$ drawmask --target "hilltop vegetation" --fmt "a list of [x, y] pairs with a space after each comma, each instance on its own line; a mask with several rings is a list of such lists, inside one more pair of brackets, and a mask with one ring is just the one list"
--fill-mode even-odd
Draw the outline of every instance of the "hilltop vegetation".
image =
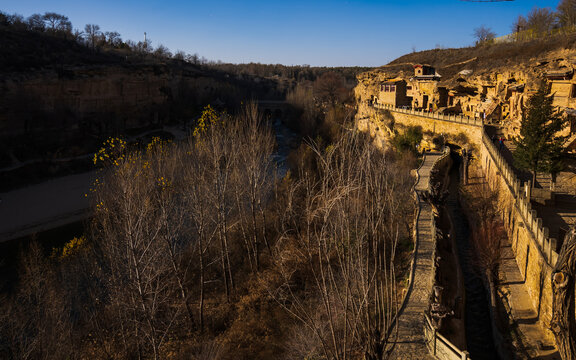
[[574, 49], [576, 44], [576, 34], [567, 34], [544, 39], [539, 39], [523, 42], [512, 42], [480, 45], [465, 48], [443, 49], [435, 49], [406, 54], [379, 68], [385, 71], [403, 71], [412, 72], [412, 64], [432, 64], [443, 77], [453, 77], [460, 71], [464, 69], [487, 72], [508, 67], [512, 68], [528, 64], [537, 65], [538, 61], [547, 61], [548, 55]]

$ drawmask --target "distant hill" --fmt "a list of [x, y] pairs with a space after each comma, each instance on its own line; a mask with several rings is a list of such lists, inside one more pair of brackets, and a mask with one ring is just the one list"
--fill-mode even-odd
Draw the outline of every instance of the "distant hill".
[[379, 68], [386, 71], [407, 70], [412, 71], [411, 64], [429, 64], [435, 67], [443, 77], [450, 77], [456, 74], [464, 68], [475, 71], [488, 70], [524, 63], [541, 58], [546, 58], [550, 53], [565, 50], [576, 49], [576, 34], [564, 35], [523, 42], [502, 43], [462, 48], [434, 49], [406, 54]]
[[85, 46], [79, 44], [74, 40], [55, 35], [51, 35], [44, 33], [16, 29], [6, 26], [0, 26], [0, 73], [7, 73], [11, 72], [52, 67], [60, 67], [65, 65], [94, 64], [111, 64], [120, 62], [123, 58], [119, 53], [109, 52], [93, 51]]

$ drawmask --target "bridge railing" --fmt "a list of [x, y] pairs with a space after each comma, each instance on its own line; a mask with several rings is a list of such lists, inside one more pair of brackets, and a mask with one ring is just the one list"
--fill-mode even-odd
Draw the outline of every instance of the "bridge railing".
[[468, 352], [461, 350], [442, 335], [433, 327], [431, 320], [428, 314], [424, 313], [425, 321], [424, 336], [430, 353], [440, 360], [471, 360]]
[[372, 104], [373, 107], [379, 109], [392, 111], [405, 114], [423, 117], [432, 119], [469, 125], [472, 126], [480, 127], [483, 125], [481, 118], [473, 118], [465, 115], [449, 114], [444, 114], [436, 112], [431, 112], [424, 110], [418, 110], [410, 108], [397, 107], [387, 104]]

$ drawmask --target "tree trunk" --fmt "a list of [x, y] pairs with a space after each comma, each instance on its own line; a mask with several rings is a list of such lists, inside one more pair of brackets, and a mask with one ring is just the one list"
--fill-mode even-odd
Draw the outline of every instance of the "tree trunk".
[[204, 328], [204, 268], [203, 249], [202, 234], [199, 237], [199, 252], [200, 274], [200, 290], [199, 311], [200, 331], [203, 332]]
[[576, 258], [576, 229], [572, 228], [569, 233], [567, 233], [558, 258], [556, 265], [552, 274], [552, 290], [553, 294], [552, 305], [552, 318], [550, 322], [550, 327], [555, 336], [559, 352], [563, 360], [570, 360], [576, 358], [576, 343], [574, 338], [576, 334], [576, 326], [574, 297], [575, 285], [574, 281]]

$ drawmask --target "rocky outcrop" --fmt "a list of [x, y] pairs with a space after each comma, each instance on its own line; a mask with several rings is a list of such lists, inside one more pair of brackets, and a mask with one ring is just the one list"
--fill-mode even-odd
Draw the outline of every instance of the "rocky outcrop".
[[[387, 65], [359, 75], [355, 95], [358, 104], [381, 103], [383, 88], [381, 84], [402, 79], [408, 84], [407, 96], [412, 100], [411, 107], [446, 113], [454, 113], [483, 119], [488, 123], [497, 123], [504, 126], [507, 137], [517, 136], [529, 96], [534, 93], [544, 78], [552, 90], [551, 94], [554, 98], [554, 104], [561, 110], [569, 112], [574, 105], [570, 99], [576, 95], [569, 86], [576, 85], [576, 79], [572, 75], [576, 66], [576, 49], [554, 49], [543, 51], [536, 56], [528, 58], [512, 56], [506, 61], [499, 61], [497, 67], [486, 60], [476, 57], [453, 63], [440, 62], [430, 64], [440, 77], [432, 80], [417, 76], [414, 71], [417, 62], [398, 63], [400, 59]], [[368, 118], [370, 114], [366, 107], [360, 107], [358, 118]], [[409, 59], [418, 61], [418, 54], [412, 54]], [[422, 93], [426, 96], [425, 105], [422, 104]], [[460, 58], [467, 50], [461, 49]], [[422, 60], [426, 61], [427, 57], [423, 53]], [[420, 102], [416, 101], [419, 92]], [[472, 56], [473, 50], [468, 50]]]

